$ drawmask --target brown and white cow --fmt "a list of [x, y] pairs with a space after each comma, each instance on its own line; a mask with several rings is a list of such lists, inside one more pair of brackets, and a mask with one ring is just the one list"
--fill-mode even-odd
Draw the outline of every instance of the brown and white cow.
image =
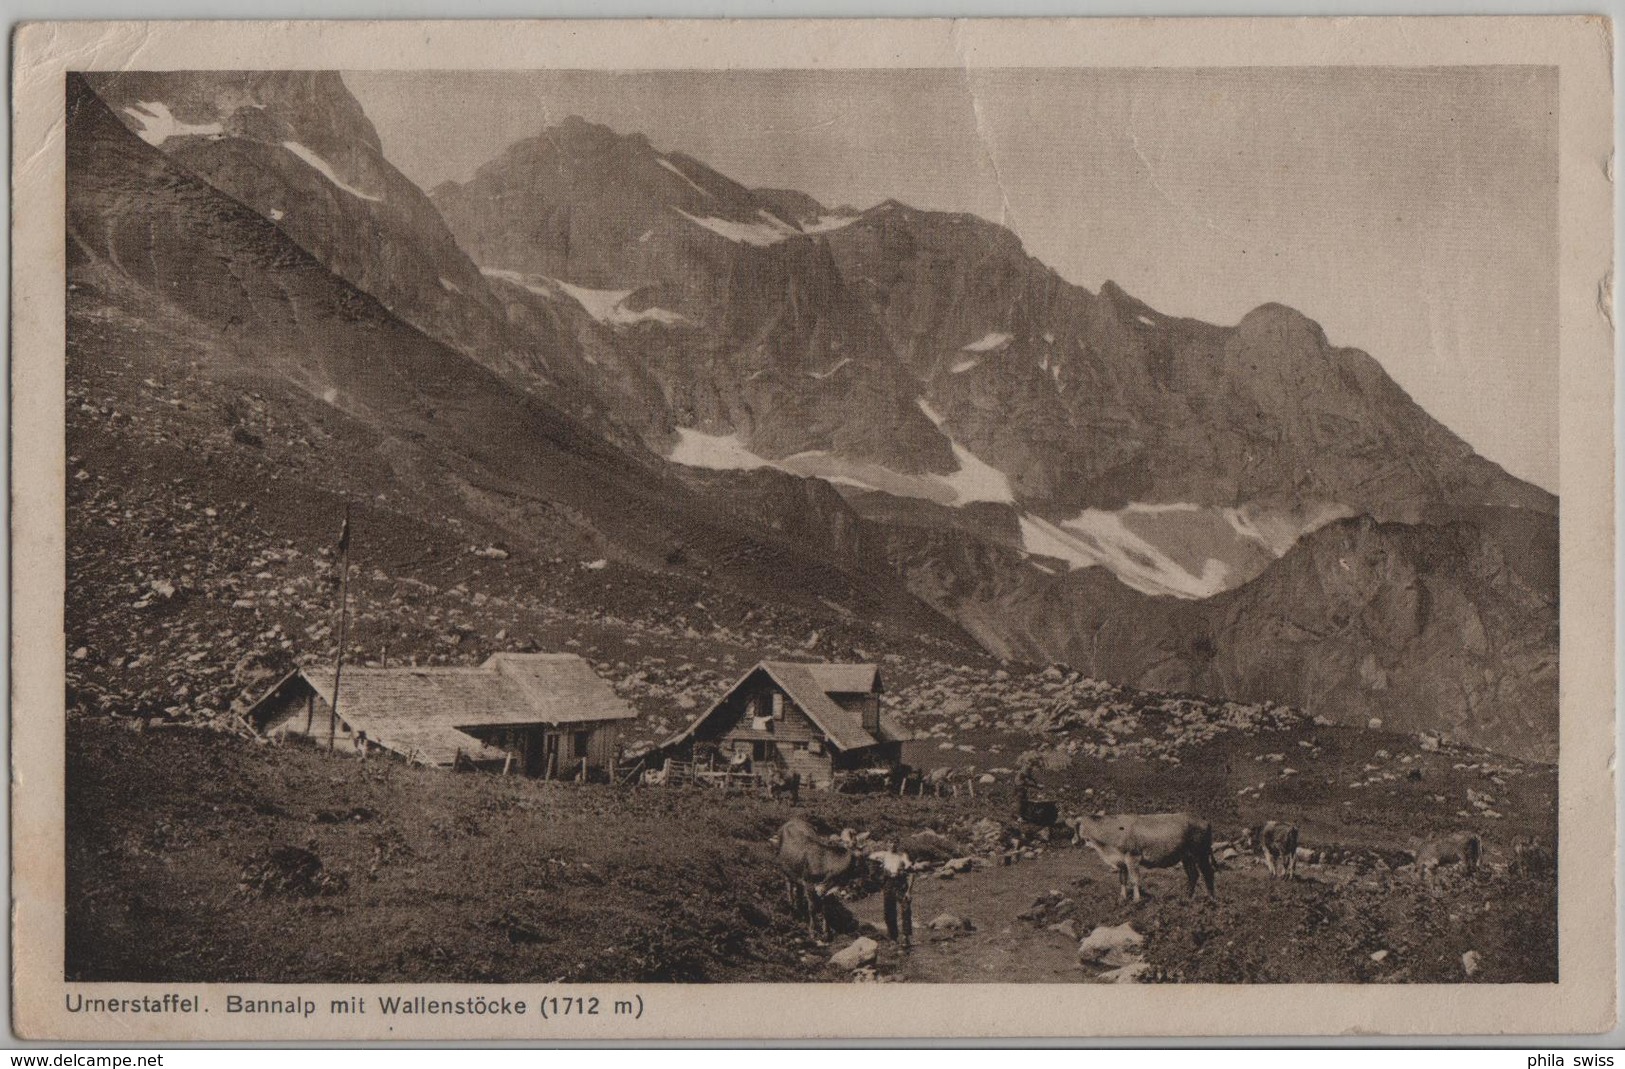
[[777, 835], [778, 861], [785, 875], [792, 913], [799, 915], [805, 911], [811, 936], [818, 939], [820, 923], [826, 934], [831, 930], [825, 900], [837, 887], [864, 876], [865, 854], [853, 846], [849, 835], [847, 845], [836, 845], [826, 840], [806, 819], [794, 818], [783, 825]]
[[1471, 833], [1462, 833], [1426, 841], [1417, 848], [1415, 865], [1418, 878], [1431, 879], [1437, 869], [1443, 866], [1460, 865], [1469, 876], [1476, 872], [1482, 853], [1482, 842], [1478, 835]]
[[1551, 876], [1555, 872], [1556, 862], [1552, 852], [1535, 838], [1523, 837], [1514, 842], [1511, 872], [1520, 877], [1537, 879]]
[[1263, 826], [1259, 835], [1259, 842], [1272, 878], [1283, 877], [1289, 880], [1295, 878], [1299, 833], [1299, 828], [1294, 824], [1268, 820]]
[[1202, 876], [1209, 898], [1216, 898], [1212, 852], [1213, 835], [1210, 824], [1183, 813], [1081, 816], [1067, 821], [1074, 834], [1074, 843], [1090, 845], [1106, 864], [1116, 869], [1120, 883], [1120, 900], [1127, 900], [1131, 888], [1134, 901], [1141, 900], [1139, 869], [1183, 866], [1187, 879], [1187, 894], [1194, 894], [1198, 875]]

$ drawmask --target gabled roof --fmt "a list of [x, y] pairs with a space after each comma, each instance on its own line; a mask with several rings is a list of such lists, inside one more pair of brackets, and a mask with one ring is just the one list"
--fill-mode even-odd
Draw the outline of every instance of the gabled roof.
[[574, 723], [633, 719], [638, 715], [582, 657], [566, 653], [497, 653], [481, 665], [481, 670], [494, 669], [511, 688], [524, 699], [521, 703], [505, 703], [487, 711], [487, 716], [470, 724]]
[[871, 664], [812, 663], [769, 661], [762, 664], [772, 670], [788, 667], [804, 669], [811, 674], [816, 685], [827, 694], [865, 694], [878, 692], [879, 676], [877, 665]]
[[[355, 730], [367, 732], [368, 740], [396, 753], [431, 764], [451, 765], [459, 751], [478, 760], [501, 760], [504, 754], [456, 728], [458, 715], [483, 706], [493, 699], [488, 673], [472, 668], [367, 668], [356, 666], [344, 668], [337, 706], [338, 716]], [[334, 705], [334, 670], [311, 667], [297, 672], [328, 704]]]
[[878, 668], [871, 664], [843, 664], [764, 661], [751, 668], [709, 708], [699, 715], [681, 732], [667, 740], [664, 745], [672, 745], [690, 736], [757, 672], [763, 672], [780, 686], [837, 748], [850, 751], [877, 745], [882, 741], [903, 741], [908, 736], [888, 713], [880, 713], [880, 740], [863, 727], [861, 714], [838, 705], [830, 695], [866, 694], [879, 690]]
[[[500, 760], [506, 755], [459, 729], [528, 724], [557, 724], [613, 721], [634, 718], [636, 714], [582, 658], [572, 654], [497, 654], [478, 667], [345, 667], [337, 704], [339, 717], [379, 746], [435, 764], [451, 764], [459, 750], [477, 760]], [[250, 716], [294, 678], [302, 678], [331, 706], [334, 698], [334, 670], [310, 666], [292, 673], [249, 710]]]

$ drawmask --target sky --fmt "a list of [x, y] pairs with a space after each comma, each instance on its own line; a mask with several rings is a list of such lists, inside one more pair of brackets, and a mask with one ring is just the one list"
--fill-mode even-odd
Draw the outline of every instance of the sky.
[[919, 208], [974, 213], [1012, 228], [1029, 252], [1071, 282], [1096, 290], [1108, 278], [1164, 313], [1231, 325], [1266, 301], [1288, 304], [1320, 322], [1333, 344], [1366, 349], [1430, 413], [1514, 474], [1556, 492], [1558, 299], [1556, 71], [1537, 67], [1307, 68], [617, 72], [346, 72], [344, 78], [378, 131], [387, 158], [422, 188], [466, 178], [509, 145], [573, 114], [648, 138], [660, 151], [685, 151], [746, 185], [800, 189], [830, 206], [866, 207], [892, 197]]

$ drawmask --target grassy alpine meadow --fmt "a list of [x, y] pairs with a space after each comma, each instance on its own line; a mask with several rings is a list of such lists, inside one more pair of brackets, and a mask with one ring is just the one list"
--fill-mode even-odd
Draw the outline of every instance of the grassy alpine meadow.
[[[1556, 979], [1556, 877], [1516, 872], [1510, 848], [1516, 838], [1551, 839], [1556, 770], [1460, 752], [1398, 753], [1396, 736], [1300, 723], [1284, 729], [1219, 735], [1153, 775], [1132, 758], [1077, 758], [1041, 773], [1041, 791], [1060, 800], [1062, 811], [1184, 809], [1213, 822], [1219, 900], [1187, 899], [1179, 870], [1145, 871], [1143, 902], [1119, 903], [1116, 874], [1059, 830], [1021, 827], [1008, 783], [942, 797], [802, 793], [799, 803], [710, 789], [562, 784], [421, 768], [179, 725], [134, 731], [135, 722], [82, 716], [69, 722], [67, 979], [79, 981], [397, 982], [778, 981], [850, 979], [921, 982], [1122, 980], [1121, 970], [1079, 954], [1091, 931], [1127, 925], [1142, 938], [1132, 978], [1143, 982], [1550, 982]], [[844, 925], [826, 943], [814, 942], [789, 908], [770, 837], [797, 814], [832, 835], [845, 827], [908, 850], [922, 865], [914, 887], [915, 944], [907, 950], [884, 937], [880, 896], [855, 888]], [[1465, 826], [1480, 828], [1485, 859], [1475, 875], [1447, 870], [1424, 882], [1407, 862], [1415, 838]], [[1305, 853], [1295, 881], [1272, 880], [1241, 835], [1271, 814], [1298, 821]], [[829, 964], [832, 953], [874, 937], [874, 958], [857, 968]], [[1501, 807], [1493, 820], [1456, 815], [1469, 790]], [[1309, 768], [1338, 788], [1300, 789]], [[1282, 776], [1286, 750], [1306, 772]], [[1375, 785], [1350, 790], [1355, 771]]]

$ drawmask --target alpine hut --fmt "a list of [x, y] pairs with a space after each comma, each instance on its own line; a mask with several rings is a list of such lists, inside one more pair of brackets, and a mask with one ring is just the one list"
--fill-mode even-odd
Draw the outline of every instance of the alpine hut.
[[713, 746], [734, 761], [749, 761], [756, 772], [772, 766], [786, 774], [799, 773], [801, 783], [818, 790], [832, 787], [838, 772], [898, 765], [906, 735], [880, 704], [883, 686], [878, 668], [872, 664], [811, 663], [762, 661], [745, 674], [716, 703], [662, 745], [664, 752], [692, 760], [697, 747]]
[[333, 668], [303, 667], [282, 678], [246, 712], [247, 720], [261, 735], [303, 736], [358, 756], [384, 751], [423, 765], [498, 769], [543, 777], [600, 776], [611, 770], [621, 725], [637, 715], [583, 659], [573, 654], [498, 653], [477, 667], [344, 667], [335, 715]]

